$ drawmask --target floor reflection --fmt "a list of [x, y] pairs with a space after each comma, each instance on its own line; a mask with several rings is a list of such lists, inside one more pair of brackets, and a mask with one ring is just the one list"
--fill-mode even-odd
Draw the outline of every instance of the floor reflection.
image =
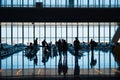
[[[49, 47], [47, 48], [41, 46], [35, 47], [36, 49], [32, 48], [34, 49], [30, 50], [30, 47], [26, 47], [24, 51], [19, 52], [3, 59], [2, 60], [2, 66], [1, 64], [2, 69], [10, 70], [11, 68], [16, 69], [23, 68], [23, 64], [22, 62], [24, 58], [24, 67], [25, 70], [28, 69], [31, 71], [31, 68], [32, 70], [34, 65], [35, 65], [35, 69], [39, 69], [40, 67], [41, 75], [43, 71], [44, 73], [45, 68], [49, 70], [48, 71], [50, 70], [49, 74], [53, 75], [53, 73], [56, 74], [61, 75], [65, 75], [72, 74], [76, 76], [81, 74], [80, 73], [82, 72], [82, 74], [88, 74], [88, 72], [90, 71], [91, 74], [95, 74], [97, 73], [93, 71], [96, 70], [98, 71], [99, 67], [102, 73], [100, 74], [109, 74], [109, 73], [111, 69], [111, 74], [119, 74], [120, 67], [119, 69], [118, 65], [115, 60], [111, 51], [106, 52], [99, 50], [94, 50], [94, 53], [91, 52], [90, 49], [86, 50], [82, 50], [78, 51], [78, 55], [76, 57], [75, 52], [73, 49], [73, 45], [69, 45], [67, 50], [61, 51], [58, 50], [57, 45], [50, 43], [48, 43]], [[12, 58], [14, 58], [13, 63], [13, 65], [11, 65]], [[42, 53], [45, 51], [45, 54]], [[24, 57], [23, 56], [24, 53]], [[87, 70], [89, 69], [89, 71]]]

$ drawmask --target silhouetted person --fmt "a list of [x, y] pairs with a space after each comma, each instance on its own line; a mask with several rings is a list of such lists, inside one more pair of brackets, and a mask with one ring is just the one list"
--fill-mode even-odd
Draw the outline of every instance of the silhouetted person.
[[50, 57], [52, 57], [51, 49], [52, 47], [52, 42], [50, 42], [47, 47], [49, 54]]
[[75, 55], [75, 65], [74, 72], [74, 76], [79, 76], [80, 70], [78, 63], [78, 57], [79, 56]]
[[117, 63], [119, 70], [120, 68], [120, 44], [119, 43], [115, 43], [113, 50], [113, 52], [114, 58]]
[[34, 45], [37, 46], [38, 45], [38, 41], [37, 43], [38, 38], [37, 37], [34, 41]]
[[75, 64], [74, 72], [74, 76], [79, 76], [80, 70], [80, 68], [78, 64]]
[[44, 41], [43, 39], [42, 44], [42, 61], [44, 64], [45, 66], [45, 64], [48, 60], [48, 56], [47, 51], [48, 44], [45, 39]]
[[66, 40], [63, 40], [63, 48], [62, 46], [63, 50], [63, 55], [67, 56], [67, 44]]
[[91, 47], [92, 54], [93, 54], [94, 48], [94, 43], [92, 39], [91, 39], [90, 43]]
[[38, 61], [37, 55], [35, 55], [34, 58], [34, 64], [37, 65]]
[[62, 40], [59, 39], [57, 43], [58, 50], [60, 58], [61, 60], [62, 56]]
[[42, 47], [47, 47], [48, 45], [48, 44], [45, 39], [42, 41]]
[[95, 46], [96, 48], [97, 44], [92, 38], [90, 42], [91, 48], [92, 53], [93, 55], [94, 48]]
[[58, 74], [61, 75], [63, 68], [62, 64], [62, 60], [60, 59], [59, 58], [58, 67]]
[[67, 59], [67, 58], [68, 57], [64, 56], [63, 64], [62, 69], [63, 67], [63, 73], [65, 77], [68, 70]]
[[29, 46], [27, 46], [26, 50], [25, 48], [26, 53], [25, 51], [25, 57], [26, 55], [29, 59], [31, 57], [33, 52], [34, 48], [32, 43], [31, 42]]
[[96, 58], [95, 60], [93, 54], [91, 56], [91, 61], [90, 65], [92, 69], [96, 64], [97, 62]]
[[94, 47], [98, 46], [97, 45], [97, 44], [92, 38], [90, 42], [91, 48], [91, 64], [90, 62], [91, 68], [96, 65], [96, 60], [94, 58]]
[[55, 45], [53, 48], [53, 57], [57, 56], [58, 55], [57, 52], [57, 47]]
[[78, 37], [76, 37], [74, 41], [74, 45], [75, 55], [79, 56], [78, 55], [78, 54], [80, 47], [80, 43], [78, 39]]
[[29, 47], [32, 51], [34, 49], [33, 45], [34, 44], [30, 43]]

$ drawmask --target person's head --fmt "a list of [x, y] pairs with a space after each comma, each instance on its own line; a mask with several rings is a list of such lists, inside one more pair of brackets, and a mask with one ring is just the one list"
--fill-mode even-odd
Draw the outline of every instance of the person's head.
[[75, 37], [76, 40], [78, 40], [78, 37]]
[[32, 42], [30, 42], [30, 47], [32, 44]]

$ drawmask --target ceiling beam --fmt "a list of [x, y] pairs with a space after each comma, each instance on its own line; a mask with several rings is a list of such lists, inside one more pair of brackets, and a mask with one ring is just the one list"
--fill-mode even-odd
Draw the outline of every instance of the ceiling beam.
[[0, 22], [119, 22], [120, 20], [120, 8], [0, 8]]

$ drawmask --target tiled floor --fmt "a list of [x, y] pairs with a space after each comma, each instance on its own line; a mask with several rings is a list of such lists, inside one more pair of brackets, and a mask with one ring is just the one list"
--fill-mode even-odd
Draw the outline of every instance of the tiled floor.
[[[23, 69], [25, 70], [21, 69], [16, 69], [12, 70], [10, 69], [4, 70], [0, 70], [1, 76], [15, 76], [30, 75], [43, 76], [44, 75], [48, 76], [52, 76], [56, 75], [57, 77], [58, 73], [57, 69], [53, 68], [50, 69], [46, 68], [47, 69], [43, 68], [39, 68], [35, 69], [33, 68], [31, 69]], [[100, 69], [100, 70], [96, 68], [91, 68], [93, 69], [80, 69], [80, 75], [115, 75], [116, 73], [120, 74], [120, 71], [114, 68], [109, 69], [105, 68], [107, 69]], [[67, 75], [74, 75], [74, 69], [68, 69]], [[60, 74], [63, 75], [63, 73]]]

